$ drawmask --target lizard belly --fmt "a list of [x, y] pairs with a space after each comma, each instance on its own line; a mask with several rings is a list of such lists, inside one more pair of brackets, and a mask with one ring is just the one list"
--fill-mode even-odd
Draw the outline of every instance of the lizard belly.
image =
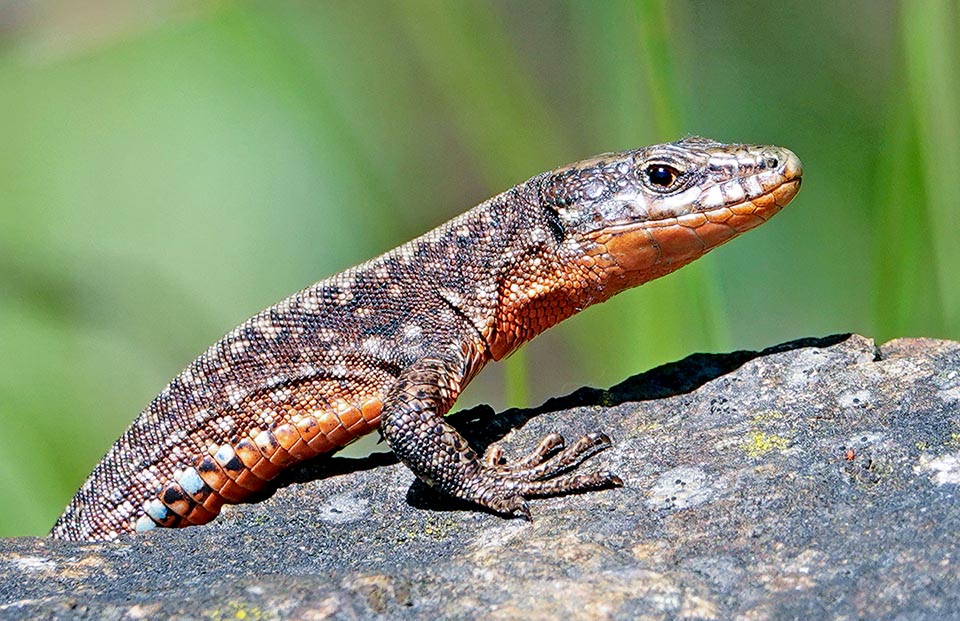
[[322, 389], [290, 392], [278, 400], [275, 390], [244, 403], [244, 411], [259, 413], [247, 420], [260, 420], [264, 424], [251, 426], [241, 438], [221, 443], [207, 439], [203, 454], [188, 461], [188, 467], [175, 469], [161, 485], [161, 491], [143, 502], [143, 513], [131, 522], [130, 530], [148, 530], [156, 526], [172, 527], [205, 524], [215, 518], [223, 504], [245, 502], [251, 495], [263, 490], [272, 479], [294, 464], [343, 447], [378, 427], [383, 402], [379, 396], [349, 399], [336, 399], [328, 405], [330, 392]]

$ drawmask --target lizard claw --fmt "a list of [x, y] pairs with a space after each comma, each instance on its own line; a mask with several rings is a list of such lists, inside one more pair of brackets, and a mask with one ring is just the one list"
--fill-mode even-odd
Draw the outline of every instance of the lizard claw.
[[476, 487], [470, 499], [483, 506], [503, 514], [519, 516], [528, 521], [533, 519], [525, 497], [559, 495], [603, 488], [624, 486], [621, 478], [607, 470], [583, 474], [564, 474], [595, 454], [611, 446], [610, 438], [606, 434], [595, 432], [583, 436], [568, 448], [560, 434], [548, 434], [533, 451], [513, 464], [505, 463], [502, 449], [496, 444], [490, 446], [484, 454], [480, 476], [486, 480]]

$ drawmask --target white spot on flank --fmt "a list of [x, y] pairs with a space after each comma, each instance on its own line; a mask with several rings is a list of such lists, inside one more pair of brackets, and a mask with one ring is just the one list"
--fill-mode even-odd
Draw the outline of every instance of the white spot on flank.
[[291, 389], [285, 388], [286, 389], [276, 390], [270, 393], [270, 397], [274, 402], [279, 403], [287, 400], [291, 397], [293, 393]]
[[281, 330], [276, 326], [266, 317], [261, 317], [255, 322], [254, 326], [263, 337], [267, 339], [275, 339], [279, 334]]
[[168, 516], [168, 508], [158, 499], [152, 499], [146, 509], [147, 514], [156, 521], [162, 521]]
[[382, 344], [382, 340], [378, 337], [371, 337], [364, 340], [362, 344], [362, 348], [368, 353], [374, 354], [379, 352]]
[[228, 400], [231, 405], [235, 405], [239, 403], [243, 400], [244, 394], [237, 386], [227, 386], [227, 394]]

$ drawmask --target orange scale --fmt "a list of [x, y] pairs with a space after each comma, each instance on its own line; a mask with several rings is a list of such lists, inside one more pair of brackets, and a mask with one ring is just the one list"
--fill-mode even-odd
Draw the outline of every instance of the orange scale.
[[254, 440], [264, 457], [270, 461], [274, 466], [286, 466], [293, 462], [294, 460], [287, 451], [283, 448], [274, 434], [268, 431], [263, 431]]
[[205, 456], [200, 461], [197, 466], [198, 473], [207, 485], [215, 492], [219, 493], [230, 480], [224, 471], [211, 456]]
[[263, 461], [263, 456], [256, 444], [250, 438], [243, 438], [236, 444], [235, 449], [236, 454], [246, 468], [252, 470], [259, 462]]
[[326, 453], [336, 448], [338, 448], [324, 434], [319, 433], [307, 443], [315, 455]]
[[327, 434], [327, 440], [337, 447], [341, 447], [346, 445], [357, 437], [356, 434], [341, 426], [336, 428], [329, 434]]
[[338, 409], [337, 416], [342, 426], [348, 428], [354, 425], [358, 421], [362, 419], [362, 414], [360, 409], [349, 405], [345, 405]]
[[370, 424], [366, 419], [360, 418], [353, 425], [348, 427], [349, 431], [356, 436], [364, 435], [370, 431], [371, 431], [374, 426]]
[[709, 246], [715, 246], [735, 236], [737, 231], [725, 224], [709, 222], [698, 227], [696, 231], [699, 237]]
[[721, 223], [725, 223], [733, 216], [733, 212], [728, 208], [724, 207], [719, 209], [703, 213], [710, 222]]
[[340, 427], [340, 421], [332, 412], [323, 412], [316, 420], [317, 424], [322, 435], [327, 436], [337, 428]]
[[203, 501], [202, 506], [214, 516], [218, 515], [224, 503], [224, 499], [217, 493], [212, 493]]
[[[734, 214], [739, 215], [752, 215], [756, 210], [756, 205], [752, 201], [747, 201], [736, 205], [732, 205], [728, 207]], [[758, 199], [753, 199], [754, 202]]]
[[296, 423], [297, 431], [303, 441], [308, 443], [320, 433], [320, 428], [315, 418], [311, 416], [307, 416]]
[[735, 215], [730, 218], [727, 223], [739, 232], [743, 232], [761, 224], [764, 222], [759, 216], [754, 215], [752, 214], [740, 215]]
[[780, 207], [786, 205], [792, 198], [795, 194], [796, 190], [796, 186], [792, 183], [782, 185], [773, 192], [775, 200], [775, 204]]
[[164, 487], [159, 496], [162, 503], [171, 511], [182, 517], [187, 516], [195, 504], [177, 482], [170, 482]]
[[276, 438], [270, 432], [265, 430], [260, 432], [253, 440], [264, 458], [270, 460], [275, 453], [281, 448]]
[[185, 517], [185, 520], [191, 524], [196, 525], [200, 525], [205, 524], [213, 520], [218, 515], [219, 511], [213, 512], [209, 511], [204, 505], [200, 504], [195, 506]]
[[227, 503], [236, 504], [244, 501], [250, 495], [250, 491], [238, 485], [233, 480], [228, 480], [228, 481], [219, 492], [219, 493]]
[[299, 439], [288, 451], [292, 457], [299, 461], [307, 459], [316, 455], [315, 451], [311, 449], [308, 443], [302, 439]]
[[295, 426], [291, 424], [287, 423], [275, 428], [272, 432], [278, 443], [284, 450], [289, 451], [301, 438]]
[[776, 205], [776, 199], [773, 193], [767, 193], [759, 196], [751, 200], [754, 206], [761, 210], [765, 210]]
[[284, 467], [296, 462], [296, 459], [286, 450], [281, 447], [269, 458], [272, 464], [279, 466]]
[[236, 484], [252, 492], [260, 491], [266, 482], [249, 470], [244, 470], [239, 473], [235, 479]]
[[282, 467], [272, 463], [269, 459], [262, 459], [258, 464], [251, 469], [252, 473], [262, 480], [267, 481], [271, 480], [277, 476], [282, 471]]

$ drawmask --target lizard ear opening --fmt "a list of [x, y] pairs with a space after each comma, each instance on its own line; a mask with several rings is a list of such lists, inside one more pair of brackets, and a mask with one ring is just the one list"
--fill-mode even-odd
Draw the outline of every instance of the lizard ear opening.
[[545, 221], [556, 243], [559, 244], [563, 242], [566, 236], [566, 231], [561, 220], [558, 212], [549, 205], [543, 205], [543, 210], [546, 214]]

